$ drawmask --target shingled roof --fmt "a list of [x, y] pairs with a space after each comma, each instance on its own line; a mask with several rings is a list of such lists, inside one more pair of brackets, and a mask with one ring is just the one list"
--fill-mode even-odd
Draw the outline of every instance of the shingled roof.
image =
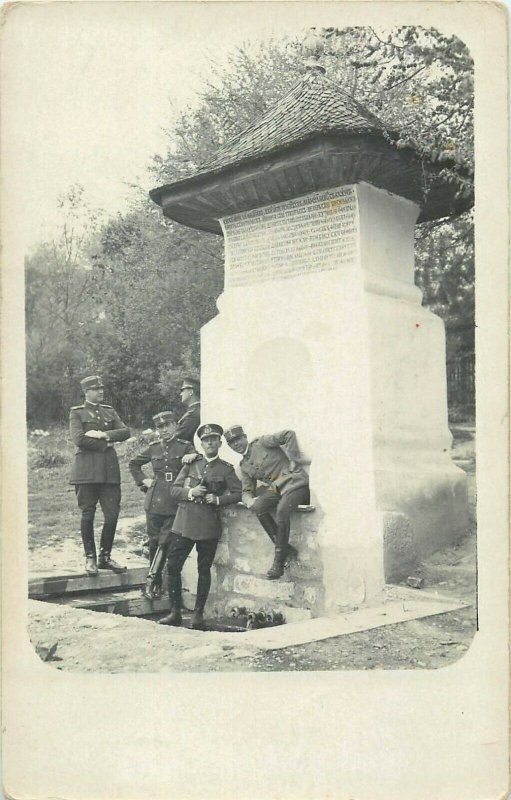
[[321, 190], [364, 182], [410, 200], [420, 206], [419, 222], [461, 213], [473, 205], [473, 194], [460, 195], [454, 183], [444, 178], [444, 167], [458, 168], [454, 163], [430, 161], [411, 147], [399, 148], [394, 144], [396, 132], [388, 130], [381, 121], [324, 74], [324, 69], [316, 65], [309, 67], [304, 76], [266, 113], [224, 144], [191, 176], [151, 190], [149, 195], [163, 210], [166, 216], [184, 225], [219, 234], [223, 231], [219, 220], [234, 214], [285, 201]]
[[199, 173], [223, 168], [231, 164], [263, 156], [275, 150], [307, 139], [312, 136], [323, 133], [365, 133], [385, 130], [383, 123], [335, 83], [325, 76], [323, 66], [309, 66], [304, 76], [265, 114], [221, 146], [212, 159], [200, 164]]

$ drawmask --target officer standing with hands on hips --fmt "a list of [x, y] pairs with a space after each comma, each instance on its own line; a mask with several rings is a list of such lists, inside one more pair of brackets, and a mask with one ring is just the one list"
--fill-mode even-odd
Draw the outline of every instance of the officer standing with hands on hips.
[[[164, 411], [152, 416], [158, 436], [148, 447], [129, 460], [129, 469], [137, 485], [146, 493], [144, 507], [146, 512], [147, 532], [149, 539], [149, 552], [150, 566], [143, 594], [151, 600], [161, 596], [162, 574], [173, 524], [178, 506], [178, 501], [171, 496], [171, 489], [181, 469], [183, 456], [188, 453], [196, 453], [191, 442], [176, 437], [176, 415], [171, 411]], [[141, 468], [148, 463], [152, 465], [153, 477], [148, 477]]]
[[199, 427], [197, 434], [201, 441], [204, 456], [184, 465], [171, 491], [172, 496], [180, 502], [173, 526], [168, 553], [168, 582], [170, 605], [170, 614], [160, 620], [159, 624], [181, 626], [182, 587], [181, 572], [185, 562], [192, 549], [196, 547], [198, 576], [195, 606], [191, 623], [191, 628], [202, 629], [204, 620], [204, 609], [211, 585], [211, 569], [221, 533], [220, 508], [241, 501], [241, 485], [232, 465], [218, 457], [223, 428], [216, 424], [206, 424]]
[[[69, 426], [71, 439], [77, 447], [71, 472], [70, 483], [74, 485], [81, 516], [81, 533], [86, 559], [85, 571], [91, 575], [98, 575], [98, 569], [108, 569], [114, 572], [123, 572], [127, 569], [116, 563], [110, 556], [115, 535], [121, 500], [120, 471], [114, 443], [124, 441], [130, 437], [130, 430], [122, 421], [113, 407], [102, 403], [104, 388], [101, 376], [85, 377], [80, 383], [85, 396], [85, 403], [71, 408]], [[97, 561], [94, 533], [94, 519], [98, 500], [103, 511], [104, 521], [101, 535], [99, 559]]]

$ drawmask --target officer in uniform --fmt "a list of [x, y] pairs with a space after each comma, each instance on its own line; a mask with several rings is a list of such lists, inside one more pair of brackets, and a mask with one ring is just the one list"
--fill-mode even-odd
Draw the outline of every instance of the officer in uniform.
[[194, 435], [200, 423], [200, 411], [199, 384], [194, 378], [184, 378], [180, 393], [180, 399], [182, 403], [186, 408], [185, 414], [178, 420], [176, 432], [177, 437], [193, 443]]
[[[115, 572], [123, 572], [126, 568], [119, 565], [110, 557], [120, 508], [121, 493], [119, 465], [113, 444], [130, 438], [129, 428], [124, 424], [112, 406], [103, 404], [103, 382], [99, 376], [88, 376], [80, 382], [86, 401], [81, 405], [73, 407], [70, 412], [70, 437], [77, 447], [71, 472], [70, 483], [74, 486], [81, 514], [81, 533], [86, 559], [86, 572], [91, 575], [98, 575], [98, 569], [109, 569]], [[103, 511], [104, 521], [100, 543], [99, 559], [97, 562], [94, 532], [94, 518], [98, 500]]]
[[[296, 549], [289, 544], [291, 512], [299, 505], [310, 503], [309, 477], [300, 465], [301, 457], [295, 432], [290, 430], [284, 430], [274, 434], [261, 436], [249, 443], [243, 428], [238, 424], [226, 430], [225, 437], [231, 449], [243, 456], [239, 466], [242, 477], [242, 499], [245, 505], [256, 514], [260, 523], [275, 546], [275, 558], [266, 576], [272, 581], [283, 576], [285, 564], [292, 558], [297, 556]], [[263, 492], [256, 496], [258, 480], [267, 487]], [[275, 519], [270, 512], [275, 509]]]
[[203, 614], [211, 583], [211, 569], [221, 532], [220, 508], [241, 501], [241, 484], [231, 464], [219, 458], [218, 454], [223, 429], [218, 424], [207, 424], [199, 427], [197, 434], [201, 441], [204, 456], [184, 465], [171, 491], [172, 496], [180, 502], [173, 526], [168, 555], [168, 584], [171, 613], [160, 620], [160, 624], [177, 626], [181, 624], [181, 572], [187, 557], [195, 545], [197, 552], [198, 578], [195, 607], [191, 624], [192, 628], [201, 629], [203, 625]]
[[[161, 595], [162, 573], [178, 503], [171, 495], [171, 489], [182, 466], [182, 458], [185, 454], [195, 452], [192, 443], [176, 437], [176, 415], [171, 411], [164, 411], [152, 416], [158, 436], [150, 445], [129, 461], [129, 469], [137, 485], [146, 493], [144, 507], [146, 512], [147, 532], [149, 539], [149, 550], [150, 566], [145, 587], [143, 593], [148, 599], [152, 600]], [[152, 466], [153, 478], [147, 477], [141, 467], [148, 463]]]

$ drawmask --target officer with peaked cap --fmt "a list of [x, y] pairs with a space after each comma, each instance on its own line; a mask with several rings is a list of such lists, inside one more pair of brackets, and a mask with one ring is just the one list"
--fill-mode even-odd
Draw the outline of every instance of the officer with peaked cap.
[[171, 491], [172, 496], [180, 502], [173, 526], [168, 555], [168, 585], [171, 611], [169, 615], [160, 620], [160, 624], [177, 626], [181, 624], [181, 570], [194, 545], [197, 551], [197, 561], [198, 577], [195, 606], [191, 626], [200, 630], [203, 626], [203, 614], [211, 583], [211, 569], [221, 532], [220, 508], [241, 501], [241, 485], [232, 465], [218, 457], [223, 428], [216, 424], [206, 424], [199, 427], [197, 434], [201, 441], [204, 456], [184, 465]]
[[[182, 459], [185, 454], [195, 452], [193, 445], [189, 442], [176, 436], [176, 415], [171, 411], [164, 411], [152, 416], [158, 436], [143, 450], [129, 461], [129, 469], [137, 485], [146, 493], [144, 507], [146, 513], [147, 531], [150, 543], [149, 548], [150, 566], [145, 587], [143, 593], [148, 599], [153, 600], [161, 595], [161, 580], [173, 523], [179, 502], [171, 496], [171, 489], [182, 466]], [[152, 465], [153, 477], [148, 477], [141, 468], [148, 463]]]
[[[110, 557], [115, 534], [121, 499], [119, 462], [113, 444], [130, 438], [130, 430], [122, 421], [113, 407], [103, 403], [103, 383], [100, 375], [85, 377], [80, 383], [85, 396], [84, 404], [71, 408], [69, 422], [70, 436], [76, 446], [76, 449], [69, 482], [74, 485], [81, 516], [81, 533], [86, 559], [86, 573], [93, 575], [98, 575], [98, 568], [120, 572], [125, 570]], [[94, 533], [94, 519], [98, 500], [103, 511], [104, 521], [100, 543], [99, 559], [97, 561]]]
[[[289, 545], [291, 512], [300, 505], [309, 503], [310, 499], [308, 475], [300, 465], [301, 457], [295, 432], [290, 430], [284, 430], [274, 434], [261, 436], [250, 443], [241, 425], [234, 425], [225, 431], [225, 438], [231, 449], [243, 456], [239, 466], [242, 478], [242, 499], [245, 505], [256, 514], [261, 525], [275, 546], [275, 554], [273, 563], [266, 576], [271, 580], [280, 578], [289, 559], [297, 555], [295, 548]], [[264, 483], [267, 489], [256, 497], [257, 482]], [[270, 512], [275, 510], [275, 518]]]
[[186, 377], [183, 381], [180, 391], [180, 397], [182, 404], [186, 407], [186, 411], [182, 417], [178, 420], [176, 432], [177, 437], [188, 441], [193, 442], [194, 435], [200, 423], [200, 401], [199, 392], [200, 394], [199, 383], [195, 379]]

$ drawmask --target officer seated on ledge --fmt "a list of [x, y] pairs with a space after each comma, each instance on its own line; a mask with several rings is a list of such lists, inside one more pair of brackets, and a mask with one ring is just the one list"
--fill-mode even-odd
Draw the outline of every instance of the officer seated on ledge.
[[[258, 437], [250, 443], [241, 425], [233, 425], [225, 431], [225, 438], [231, 449], [243, 456], [239, 465], [242, 477], [242, 502], [256, 514], [261, 525], [275, 546], [274, 562], [267, 573], [268, 579], [273, 580], [280, 578], [284, 573], [284, 568], [291, 559], [297, 557], [296, 549], [289, 544], [291, 513], [300, 505], [305, 505], [310, 502], [309, 477], [300, 465], [302, 461], [295, 432], [291, 430], [284, 430], [277, 433]], [[268, 487], [260, 494], [256, 494], [258, 481]], [[270, 512], [275, 509], [275, 518]]]

